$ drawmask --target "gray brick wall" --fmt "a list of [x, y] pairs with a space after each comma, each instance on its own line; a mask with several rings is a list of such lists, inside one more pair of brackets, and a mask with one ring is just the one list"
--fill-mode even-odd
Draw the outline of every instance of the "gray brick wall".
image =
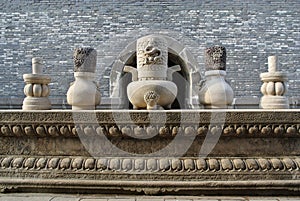
[[37, 56], [44, 57], [46, 67], [45, 73], [52, 76], [51, 93], [52, 98], [64, 99], [70, 82], [73, 80], [73, 65], [72, 56], [74, 47], [87, 46], [96, 48], [98, 52], [98, 63], [97, 72], [103, 96], [109, 97], [109, 70], [115, 58], [126, 45], [137, 38], [154, 30], [163, 32], [178, 40], [189, 48], [199, 61], [201, 73], [204, 73], [203, 58], [203, 48], [214, 45], [224, 45], [228, 50], [227, 65], [228, 79], [235, 92], [236, 97], [253, 96], [261, 96], [259, 73], [267, 71], [267, 56], [275, 54], [279, 55], [280, 69], [289, 73], [289, 96], [298, 96], [300, 89], [300, 60], [300, 0], [273, 0], [265, 1], [259, 0], [253, 1], [235, 0], [213, 1], [202, 0], [174, 1], [120, 1], [74, 0], [70, 1], [52, 0], [0, 1], [0, 93], [2, 98], [22, 98], [24, 85], [22, 75], [31, 72], [31, 58]]

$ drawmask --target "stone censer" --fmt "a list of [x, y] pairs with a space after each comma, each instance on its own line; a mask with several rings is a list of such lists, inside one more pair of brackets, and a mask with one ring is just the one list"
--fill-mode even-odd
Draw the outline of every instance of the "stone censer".
[[174, 101], [177, 95], [177, 88], [176, 84], [172, 80], [172, 74], [176, 71], [180, 71], [181, 69], [179, 65], [173, 66], [168, 69], [168, 48], [164, 39], [165, 38], [155, 35], [148, 35], [137, 40], [137, 68], [129, 66], [124, 66], [124, 71], [132, 73], [132, 81], [127, 87], [127, 93], [129, 100], [133, 105], [133, 109], [148, 109], [148, 110], [164, 108], [166, 109], [170, 109], [171, 105]]

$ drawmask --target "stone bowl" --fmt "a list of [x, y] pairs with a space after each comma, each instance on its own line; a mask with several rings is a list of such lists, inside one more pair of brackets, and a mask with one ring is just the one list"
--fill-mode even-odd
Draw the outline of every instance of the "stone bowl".
[[174, 101], [177, 95], [177, 88], [176, 84], [170, 81], [160, 80], [147, 80], [143, 81], [135, 81], [130, 83], [127, 87], [127, 93], [129, 100], [133, 105], [134, 109], [144, 109], [148, 108], [149, 109], [147, 104], [145, 100], [145, 96], [151, 92], [153, 92], [158, 95], [158, 97], [156, 105], [159, 106], [170, 109], [171, 105]]

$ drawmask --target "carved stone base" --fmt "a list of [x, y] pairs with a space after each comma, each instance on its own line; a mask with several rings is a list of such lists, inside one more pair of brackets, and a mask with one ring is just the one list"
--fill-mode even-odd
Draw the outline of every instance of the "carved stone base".
[[267, 95], [262, 97], [260, 103], [260, 107], [264, 109], [288, 109], [289, 107], [289, 100], [284, 96], [269, 96]]
[[64, 156], [0, 156], [0, 175], [2, 188], [6, 188], [6, 192], [60, 192], [64, 191], [75, 193], [108, 193], [133, 192], [137, 193], [142, 192], [146, 194], [170, 193], [199, 194], [230, 194], [242, 195], [271, 193], [274, 195], [282, 194], [295, 195], [299, 193], [300, 180], [299, 173], [300, 161], [299, 157], [267, 158], [192, 158], [188, 157], [178, 158], [100, 158]]
[[51, 103], [48, 97], [26, 97], [23, 102], [22, 110], [47, 110], [51, 109]]
[[91, 193], [165, 194], [218, 195], [299, 195], [300, 191], [300, 137], [300, 110], [208, 110], [140, 111], [128, 110], [116, 111], [112, 110], [90, 111], [0, 111], [0, 186], [2, 192], [36, 192]]

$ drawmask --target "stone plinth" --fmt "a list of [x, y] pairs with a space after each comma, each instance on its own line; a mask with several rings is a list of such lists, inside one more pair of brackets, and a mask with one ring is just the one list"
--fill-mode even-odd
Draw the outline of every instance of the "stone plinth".
[[24, 88], [24, 93], [26, 96], [25, 100], [24, 98], [22, 109], [25, 110], [46, 110], [51, 109], [51, 105], [50, 101], [48, 97], [50, 93], [50, 89], [48, 85], [50, 83], [51, 79], [48, 75], [43, 75], [43, 66], [42, 59], [40, 58], [32, 58], [32, 74], [24, 74], [23, 77], [24, 81], [26, 84]]
[[286, 73], [277, 71], [277, 65], [278, 61], [277, 56], [271, 56], [269, 57], [268, 58], [268, 72], [264, 73], [261, 73], [260, 77], [263, 82], [263, 84], [261, 87], [261, 91], [263, 95], [260, 101], [260, 107], [264, 109], [285, 109], [289, 108], [289, 103], [288, 99], [283, 95], [287, 92], [287, 87], [285, 83], [287, 80], [287, 75]]
[[61, 192], [84, 193], [132, 193], [142, 192], [148, 194], [212, 194], [225, 195], [230, 193], [237, 195], [299, 195], [300, 180], [298, 176], [300, 167], [300, 149], [299, 145], [300, 141], [300, 110], [292, 110], [269, 111], [255, 110], [190, 110], [160, 111], [138, 111], [128, 110], [116, 111], [112, 110], [90, 111], [0, 111], [0, 182], [3, 192]]

